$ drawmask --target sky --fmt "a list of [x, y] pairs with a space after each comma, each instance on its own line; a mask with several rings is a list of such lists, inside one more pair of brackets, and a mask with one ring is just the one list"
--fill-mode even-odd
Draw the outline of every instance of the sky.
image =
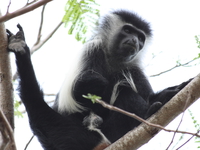
[[[139, 0], [97, 0], [100, 4], [101, 15], [102, 15], [114, 9], [128, 9], [137, 13], [151, 24], [153, 31], [153, 37], [148, 49], [146, 52], [142, 62], [147, 75], [150, 76], [166, 70], [175, 66], [177, 60], [184, 63], [196, 57], [200, 50], [197, 47], [194, 36], [196, 35], [200, 35], [200, 0]], [[67, 35], [67, 30], [62, 26], [55, 35], [37, 52], [32, 57], [33, 62], [37, 77], [45, 93], [57, 93], [71, 65], [80, 49], [82, 44], [76, 42], [73, 36]], [[163, 89], [167, 87], [175, 85], [187, 80], [195, 76], [199, 73], [199, 65], [188, 67], [181, 67], [169, 72], [156, 77], [148, 77], [155, 91]], [[40, 17], [41, 8], [24, 15], [11, 20], [5, 23], [6, 27], [13, 32], [17, 32], [16, 24], [19, 23], [23, 26], [26, 36], [27, 43], [31, 47], [36, 40]], [[64, 0], [50, 2], [46, 8], [44, 26], [42, 38], [46, 37], [49, 33], [61, 20], [64, 14], [65, 0]], [[17, 145], [19, 150], [23, 149], [33, 133], [30, 132], [26, 114], [23, 118], [16, 118], [16, 128], [15, 132]], [[138, 150], [145, 150], [150, 147], [154, 150], [161, 150], [167, 148], [173, 134], [162, 132], [141, 148]], [[184, 119], [181, 128], [182, 130], [195, 131], [189, 113], [185, 113]], [[24, 1], [14, 0], [11, 5], [11, 11], [12, 11], [23, 6]], [[3, 15], [6, 12], [8, 0], [0, 1], [0, 8]], [[180, 150], [188, 149], [189, 147], [195, 150], [197, 146], [193, 140]], [[196, 116], [200, 113], [198, 108], [199, 101], [190, 108]], [[167, 127], [174, 129], [180, 121], [180, 116]], [[27, 150], [34, 150], [37, 145], [36, 137]], [[15, 67], [14, 61], [12, 63], [13, 69], [14, 73]], [[183, 141], [189, 139], [185, 136]], [[15, 58], [11, 55], [12, 60]], [[180, 138], [179, 134], [176, 138]]]

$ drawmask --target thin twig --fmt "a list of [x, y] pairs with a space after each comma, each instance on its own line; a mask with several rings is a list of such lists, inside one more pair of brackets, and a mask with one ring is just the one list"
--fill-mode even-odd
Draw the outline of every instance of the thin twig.
[[[177, 128], [176, 131], [178, 131], [179, 128], [183, 120], [185, 113], [185, 111], [184, 111], [182, 115], [181, 119]], [[166, 150], [168, 150], [171, 145], [172, 144], [174, 139], [177, 132], [175, 132], [174, 133], [174, 134], [170, 144], [169, 145]], [[184, 109], [182, 110], [187, 110], [186, 109], [188, 105], [189, 101], [187, 98], [185, 105], [184, 104]]]
[[[194, 136], [193, 134], [190, 138], [179, 147], [175, 150], [177, 150], [181, 148], [189, 142]], [[199, 130], [196, 132], [199, 133]]]
[[31, 51], [31, 55], [33, 53], [43, 46], [53, 35], [63, 23], [62, 20], [53, 31], [43, 40], [38, 43], [38, 44], [33, 46], [30, 51]]
[[44, 16], [44, 12], [46, 4], [42, 6], [44, 7], [43, 8], [41, 14], [41, 20], [39, 29], [38, 34], [37, 40], [35, 44], [34, 45], [34, 46], [38, 44], [39, 43], [41, 39], [41, 35], [43, 24]]
[[0, 150], [5, 150], [9, 144], [10, 140], [9, 142], [9, 137], [7, 131], [7, 129], [6, 131], [3, 122], [0, 128], [1, 133], [2, 137], [1, 135], [2, 140], [1, 138], [2, 142], [0, 146]]
[[187, 62], [183, 64], [178, 64], [173, 67], [169, 69], [154, 75], [150, 75], [150, 77], [155, 77], [168, 72], [174, 69], [179, 67], [188, 65], [188, 64], [193, 62], [194, 61], [198, 59], [194, 59], [192, 60]]
[[41, 0], [37, 2], [36, 2], [31, 5], [18, 10], [12, 13], [9, 13], [1, 17], [0, 18], [0, 22], [5, 22], [13, 18], [21, 15], [31, 11], [49, 2], [53, 0]]
[[138, 116], [133, 113], [128, 112], [119, 108], [108, 104], [103, 101], [104, 100], [95, 99], [95, 103], [96, 102], [100, 104], [104, 107], [114, 111], [119, 112], [123, 114], [133, 118], [150, 126], [155, 127], [162, 130], [169, 132], [174, 132], [186, 134], [193, 135], [199, 137], [200, 137], [200, 135], [198, 133], [194, 133], [183, 131], [172, 130], [164, 128], [164, 127], [157, 124], [154, 124], [149, 122]]
[[7, 5], [7, 10], [6, 14], [9, 14], [9, 9], [11, 4], [11, 0], [10, 0], [8, 6]]
[[5, 126], [4, 127], [3, 130], [5, 131], [1, 132], [6, 134], [6, 135], [1, 135], [5, 138], [3, 139], [7, 139], [7, 138], [7, 133], [9, 137], [9, 141], [11, 144], [9, 145], [12, 145], [13, 150], [16, 150], [16, 147], [14, 137], [12, 128], [9, 123], [4, 114], [1, 109], [0, 111], [0, 117], [1, 125]]
[[34, 0], [29, 3], [29, 0], [27, 0], [27, 2], [25, 6], [23, 7], [25, 7], [34, 3], [38, 1], [39, 0]]
[[[167, 148], [165, 149], [168, 150], [172, 144], [175, 138], [175, 136], [177, 132], [174, 132], [173, 136], [171, 141]], [[176, 128], [176, 131], [178, 131], [179, 128], [183, 120], [184, 114], [185, 114], [185, 111], [183, 113], [180, 121], [177, 128]], [[185, 110], [185, 109], [184, 109]]]
[[33, 135], [28, 142], [25, 147], [24, 150], [28, 150], [27, 149], [29, 145], [33, 139], [35, 135]]

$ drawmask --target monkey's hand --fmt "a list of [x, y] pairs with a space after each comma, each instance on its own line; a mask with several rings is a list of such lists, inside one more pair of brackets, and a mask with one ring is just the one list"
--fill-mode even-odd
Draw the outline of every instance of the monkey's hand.
[[188, 84], [193, 78], [191, 79], [187, 80], [189, 81], [184, 82], [179, 85], [167, 88], [160, 92], [150, 96], [149, 99], [149, 101], [150, 105], [145, 118], [147, 118], [153, 114], [165, 104], [174, 96]]
[[17, 25], [17, 26], [19, 30], [16, 34], [17, 35], [15, 35], [7, 29], [6, 30], [8, 38], [8, 51], [13, 52], [16, 54], [19, 53], [22, 55], [28, 52], [29, 54], [29, 49], [25, 47], [27, 47], [27, 45], [26, 44], [23, 30], [20, 24]]
[[81, 97], [83, 95], [87, 95], [89, 93], [97, 95], [100, 95], [101, 96], [105, 90], [107, 85], [108, 85], [109, 81], [105, 78], [99, 73], [92, 71], [88, 70], [90, 71], [87, 71], [81, 75], [79, 79], [77, 81], [75, 85], [75, 91], [80, 92]]

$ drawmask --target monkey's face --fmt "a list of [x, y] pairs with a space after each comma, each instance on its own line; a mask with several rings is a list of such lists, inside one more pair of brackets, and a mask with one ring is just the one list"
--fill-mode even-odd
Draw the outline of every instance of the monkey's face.
[[113, 40], [111, 48], [110, 46], [110, 51], [111, 55], [118, 59], [119, 60], [125, 62], [132, 60], [143, 47], [146, 39], [145, 34], [140, 30], [133, 26], [128, 24], [129, 25], [124, 25], [114, 37]]

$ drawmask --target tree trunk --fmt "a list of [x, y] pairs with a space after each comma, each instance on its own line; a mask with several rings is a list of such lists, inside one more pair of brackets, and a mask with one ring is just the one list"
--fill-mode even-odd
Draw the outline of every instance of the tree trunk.
[[[0, 23], [0, 108], [6, 117], [12, 128], [13, 130], [14, 128], [14, 116], [13, 97], [13, 93], [12, 80], [11, 71], [10, 62], [7, 50], [7, 35], [5, 31], [5, 28], [4, 23]], [[0, 122], [0, 126], [1, 130], [5, 130], [2, 128], [4, 128], [3, 123], [1, 118]], [[12, 146], [7, 146], [6, 150], [11, 150], [13, 149]], [[0, 15], [1, 17], [1, 13], [0, 11]]]

